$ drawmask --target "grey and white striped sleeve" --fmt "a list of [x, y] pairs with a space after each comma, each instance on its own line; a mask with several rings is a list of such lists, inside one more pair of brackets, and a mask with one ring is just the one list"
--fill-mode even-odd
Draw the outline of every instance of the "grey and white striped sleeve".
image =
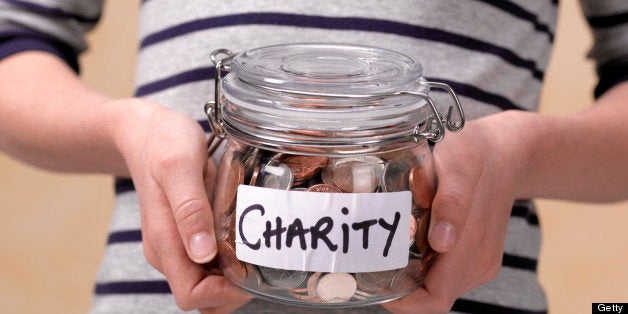
[[595, 91], [596, 98], [617, 84], [628, 80], [628, 1], [624, 0], [580, 0], [587, 22], [592, 30], [594, 38], [594, 43], [592, 48], [589, 53], [589, 57], [595, 60], [599, 81]]
[[16, 53], [28, 50], [37, 50], [49, 52], [61, 58], [78, 73], [79, 68], [77, 58], [79, 54], [88, 48], [84, 38], [84, 34], [95, 26], [100, 19], [103, 0], [92, 0], [88, 1], [76, 0], [55, 1], [51, 0], [0, 0], [0, 60]]

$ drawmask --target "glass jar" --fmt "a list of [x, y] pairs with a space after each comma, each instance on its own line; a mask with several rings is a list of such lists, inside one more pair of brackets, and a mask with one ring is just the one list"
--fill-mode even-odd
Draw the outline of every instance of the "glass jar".
[[[247, 292], [268, 300], [291, 304], [322, 307], [343, 307], [375, 304], [401, 297], [420, 287], [435, 255], [427, 240], [431, 204], [436, 190], [436, 176], [428, 140], [435, 142], [443, 138], [446, 128], [454, 132], [463, 128], [464, 118], [458, 98], [448, 85], [426, 81], [422, 76], [422, 66], [413, 58], [385, 49], [352, 45], [328, 44], [289, 44], [259, 48], [236, 54], [222, 48], [211, 54], [216, 67], [215, 101], [208, 102], [205, 108], [216, 139], [228, 139], [219, 166], [213, 198], [213, 211], [219, 250], [219, 261], [225, 276]], [[428, 94], [432, 88], [441, 88], [452, 95], [454, 102], [444, 119]]]

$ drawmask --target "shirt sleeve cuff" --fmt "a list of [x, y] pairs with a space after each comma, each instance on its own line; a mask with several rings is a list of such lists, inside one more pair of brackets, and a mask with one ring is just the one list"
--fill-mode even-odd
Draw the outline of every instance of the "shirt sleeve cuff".
[[628, 80], [628, 56], [624, 56], [602, 65], [597, 68], [597, 72], [599, 79], [598, 85], [595, 87], [594, 95], [596, 99], [603, 95], [607, 91], [611, 89], [612, 87]]
[[43, 51], [50, 53], [57, 56], [70, 66], [77, 74], [79, 72], [78, 56], [68, 47], [48, 39], [33, 37], [17, 37], [1, 38], [0, 36], [0, 60], [17, 53], [30, 50]]

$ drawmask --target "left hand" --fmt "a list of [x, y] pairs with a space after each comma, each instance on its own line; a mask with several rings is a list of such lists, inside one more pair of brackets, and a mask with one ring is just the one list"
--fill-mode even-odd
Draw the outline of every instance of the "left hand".
[[455, 300], [467, 292], [494, 279], [500, 271], [506, 231], [512, 206], [517, 195], [519, 185], [529, 168], [529, 149], [534, 143], [525, 140], [526, 116], [532, 113], [508, 111], [469, 122], [460, 134], [447, 134], [441, 143], [436, 144], [434, 152], [435, 165], [438, 178], [438, 189], [433, 202], [428, 240], [433, 249], [440, 252], [426, 276], [423, 286], [408, 296], [382, 305], [394, 313], [447, 313], [451, 308]]

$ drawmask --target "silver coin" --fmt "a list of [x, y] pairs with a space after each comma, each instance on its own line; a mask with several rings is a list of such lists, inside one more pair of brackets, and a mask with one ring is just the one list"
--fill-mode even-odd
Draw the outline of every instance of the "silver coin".
[[258, 266], [260, 272], [263, 277], [271, 286], [284, 289], [291, 289], [299, 286], [304, 283], [308, 276], [307, 272], [287, 270], [267, 267], [262, 266]]
[[335, 186], [334, 182], [333, 173], [333, 166], [328, 165], [323, 168], [321, 172], [321, 178], [324, 184]]
[[248, 263], [244, 263], [246, 267], [246, 277], [242, 284], [243, 285], [247, 287], [252, 289], [257, 290], [261, 287], [262, 283], [262, 279], [260, 274], [255, 265]]
[[383, 177], [382, 188], [384, 192], [390, 192], [405, 191], [409, 190], [409, 173], [411, 166], [405, 162], [401, 161], [391, 162], [387, 164], [384, 169]]
[[262, 176], [261, 180], [257, 180], [261, 182], [261, 186], [263, 187], [282, 190], [288, 190], [292, 185], [294, 178], [293, 174], [290, 168], [286, 165], [281, 163], [275, 162], [271, 162], [263, 166], [260, 175]]
[[347, 273], [330, 273], [323, 276], [317, 283], [316, 291], [321, 300], [327, 303], [341, 303], [350, 300], [354, 295], [357, 290], [357, 284], [355, 278], [351, 275]]
[[384, 168], [385, 168], [385, 164], [383, 160], [377, 157], [373, 156], [363, 156], [359, 157], [355, 157], [358, 159], [363, 162], [370, 164], [372, 166], [379, 181], [383, 178]]
[[391, 290], [394, 292], [408, 292], [413, 290], [420, 286], [422, 282], [421, 273], [421, 261], [417, 259], [410, 259], [407, 266], [405, 268], [399, 269], [392, 279], [390, 285]]
[[356, 273], [355, 276], [358, 287], [365, 293], [378, 293], [386, 289], [390, 284], [393, 278], [396, 273], [396, 270], [388, 270], [386, 271], [370, 272], [360, 273]]

